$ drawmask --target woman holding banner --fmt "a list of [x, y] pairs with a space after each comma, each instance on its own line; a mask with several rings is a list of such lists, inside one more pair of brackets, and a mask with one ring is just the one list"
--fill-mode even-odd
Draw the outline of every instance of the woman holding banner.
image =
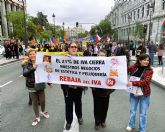
[[[108, 108], [109, 106], [109, 102], [110, 94], [116, 90], [114, 89], [106, 89], [96, 88], [92, 88], [92, 91], [94, 103], [94, 111], [95, 125], [95, 129], [98, 130], [102, 127], [103, 128], [107, 127], [106, 126], [106, 123], [105, 123], [107, 115]], [[105, 50], [101, 49], [98, 53], [98, 56], [102, 57], [101, 56], [107, 57], [106, 56], [107, 52]]]
[[135, 127], [135, 121], [137, 109], [138, 103], [139, 103], [139, 124], [139, 132], [146, 132], [147, 116], [147, 112], [149, 107], [150, 101], [150, 96], [151, 92], [150, 85], [153, 73], [153, 71], [150, 66], [151, 65], [151, 61], [150, 60], [149, 55], [145, 54], [141, 54], [137, 59], [137, 60], [136, 64], [133, 65], [128, 67], [128, 73], [130, 74], [130, 78], [133, 77], [139, 78], [139, 81], [129, 81], [127, 85], [128, 87], [135, 86], [136, 86], [137, 89], [135, 93], [136, 94], [130, 93], [130, 117], [128, 125], [126, 128], [127, 131], [132, 131]]
[[45, 94], [44, 90], [46, 87], [45, 83], [43, 83], [35, 84], [35, 76], [34, 74], [37, 67], [36, 60], [36, 50], [34, 49], [29, 49], [28, 54], [28, 62], [25, 63], [27, 64], [22, 64], [23, 66], [23, 76], [26, 77], [26, 87], [27, 87], [30, 94], [31, 100], [32, 98], [33, 109], [36, 117], [35, 118], [32, 123], [32, 126], [36, 126], [40, 121], [39, 110], [39, 105], [38, 101], [40, 101], [41, 109], [41, 110], [40, 114], [46, 118], [49, 118], [49, 116], [48, 112], [45, 111]]
[[[83, 89], [81, 86], [66, 85], [62, 84], [61, 87], [63, 91], [65, 102], [65, 106], [66, 122], [67, 122], [65, 128], [66, 130], [70, 130], [73, 119], [73, 102], [75, 105], [75, 112], [77, 116], [79, 124], [81, 125], [83, 124], [82, 113], [82, 101], [81, 101]], [[78, 56], [77, 51], [77, 46], [75, 42], [71, 42], [71, 45], [70, 43], [68, 49], [69, 53], [68, 57], [74, 56]]]

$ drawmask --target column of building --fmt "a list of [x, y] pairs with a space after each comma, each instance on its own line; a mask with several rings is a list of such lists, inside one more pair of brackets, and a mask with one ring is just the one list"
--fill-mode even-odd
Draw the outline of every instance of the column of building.
[[4, 0], [1, 0], [1, 12], [2, 26], [2, 35], [6, 38], [8, 38], [8, 34], [7, 21], [6, 15], [5, 2]]
[[[13, 24], [10, 22], [8, 22], [8, 25], [9, 33], [12, 33], [13, 31]], [[7, 4], [7, 11], [8, 13], [11, 12], [11, 5], [12, 3], [8, 1]]]

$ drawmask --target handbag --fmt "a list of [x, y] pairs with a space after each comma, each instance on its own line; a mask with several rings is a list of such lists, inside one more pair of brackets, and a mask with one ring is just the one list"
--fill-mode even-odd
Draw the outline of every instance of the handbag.
[[39, 91], [43, 91], [46, 87], [45, 83], [38, 83], [34, 85], [34, 90]]

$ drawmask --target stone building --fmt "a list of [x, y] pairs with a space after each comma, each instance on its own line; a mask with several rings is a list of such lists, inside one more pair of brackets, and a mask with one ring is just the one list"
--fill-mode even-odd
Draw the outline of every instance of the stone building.
[[[0, 36], [1, 40], [3, 38], [8, 38], [9, 36], [9, 32], [10, 34], [13, 30], [13, 28], [12, 23], [8, 22], [7, 17], [6, 19], [6, 14], [11, 11], [18, 11], [23, 10], [23, 6], [22, 0], [0, 0]], [[23, 2], [27, 3], [26, 2], [25, 0], [23, 0]]]
[[154, 42], [161, 42], [164, 40], [165, 32], [165, 0], [131, 0], [127, 1], [125, 0], [123, 3], [123, 0], [116, 0], [114, 6], [111, 11], [106, 17], [108, 19], [109, 19], [112, 25], [112, 27], [115, 31], [117, 35], [117, 40], [120, 41], [125, 40], [127, 41], [129, 35], [129, 40], [133, 40], [138, 39], [134, 37], [133, 33], [132, 33], [135, 29], [136, 22], [139, 22], [146, 26], [146, 33], [145, 38], [141, 39], [143, 40], [143, 39], [147, 41], [150, 40]]

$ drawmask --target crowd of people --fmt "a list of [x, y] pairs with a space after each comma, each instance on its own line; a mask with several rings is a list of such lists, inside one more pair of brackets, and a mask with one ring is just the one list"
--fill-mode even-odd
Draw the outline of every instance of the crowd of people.
[[[105, 42], [105, 43], [94, 44], [89, 42], [87, 44], [85, 47], [83, 47], [72, 40], [70, 43], [64, 43], [60, 45], [56, 45], [56, 46], [45, 43], [44, 47], [40, 44], [36, 45], [30, 45], [30, 47], [27, 51], [27, 56], [22, 62], [23, 72], [26, 82], [26, 87], [28, 88], [29, 96], [32, 102], [33, 108], [35, 114], [35, 118], [32, 122], [33, 126], [37, 125], [40, 120], [40, 114], [46, 118], [49, 118], [49, 113], [45, 109], [45, 93], [44, 91], [46, 87], [46, 83], [36, 84], [35, 81], [35, 77], [34, 73], [38, 65], [35, 63], [36, 57], [36, 52], [44, 51], [47, 52], [63, 51], [67, 51], [69, 56], [79, 56], [77, 52], [82, 51], [84, 56], [96, 56], [100, 57], [105, 56], [109, 57], [110, 56], [119, 56], [124, 55], [127, 57], [128, 67], [128, 75], [138, 77], [140, 81], [128, 81], [127, 86], [137, 86], [138, 88], [143, 94], [139, 95], [130, 93], [130, 118], [128, 122], [128, 126], [126, 128], [127, 131], [132, 131], [135, 127], [135, 117], [137, 113], [137, 108], [139, 103], [139, 132], [146, 132], [147, 118], [147, 112], [149, 107], [151, 90], [150, 85], [153, 73], [151, 66], [153, 63], [152, 56], [153, 58], [152, 54], [158, 51], [159, 61], [160, 66], [163, 63], [162, 58], [162, 49], [164, 51], [163, 44], [159, 44], [158, 48], [154, 46], [152, 48], [152, 44], [147, 46], [149, 50], [149, 56], [146, 52], [146, 47], [140, 41], [136, 45], [132, 40], [130, 46], [127, 43], [123, 44], [117, 44], [116, 42], [110, 43]], [[65, 129], [70, 130], [73, 119], [73, 104], [75, 104], [75, 112], [77, 116], [79, 125], [83, 124], [82, 100], [82, 96], [83, 90], [87, 89], [86, 87], [78, 86], [71, 85], [61, 84], [61, 88], [63, 92], [65, 103], [65, 108], [66, 124]], [[102, 89], [98, 88], [91, 87], [92, 92], [94, 104], [94, 109], [95, 129], [98, 130], [106, 127], [106, 121], [107, 113], [109, 106], [109, 100], [110, 96], [115, 90]], [[134, 54], [137, 58], [136, 64], [130, 65], [130, 56]], [[39, 112], [39, 104], [41, 107], [41, 112]], [[52, 87], [52, 84], [48, 83], [49, 87]]]

